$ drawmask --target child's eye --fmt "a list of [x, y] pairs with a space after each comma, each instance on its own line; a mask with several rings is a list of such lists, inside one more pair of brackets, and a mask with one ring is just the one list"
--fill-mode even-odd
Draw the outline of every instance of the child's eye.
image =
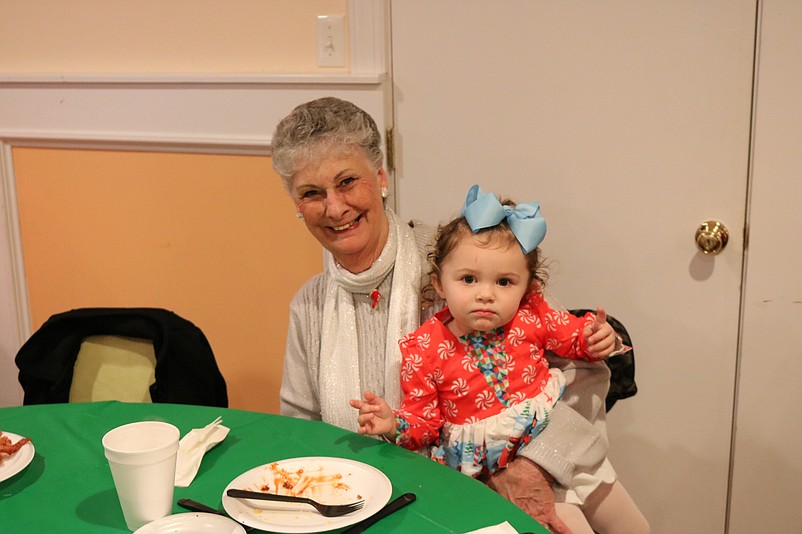
[[502, 287], [506, 287], [510, 285], [511, 285], [512, 282], [508, 279], [504, 278], [498, 280], [497, 284]]
[[464, 282], [467, 284], [471, 284], [475, 282], [475, 277], [471, 275], [466, 275], [462, 277], [463, 282]]

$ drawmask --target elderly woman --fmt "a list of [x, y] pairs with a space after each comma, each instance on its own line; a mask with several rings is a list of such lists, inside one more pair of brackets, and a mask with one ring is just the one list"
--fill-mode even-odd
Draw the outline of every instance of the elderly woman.
[[[297, 207], [297, 215], [324, 248], [325, 271], [305, 283], [292, 301], [280, 397], [282, 415], [322, 421], [357, 431], [357, 415], [348, 403], [369, 390], [383, 397], [395, 408], [401, 402], [399, 338], [419, 327], [423, 318], [419, 293], [428, 280], [426, 248], [433, 236], [433, 229], [423, 224], [402, 222], [384, 203], [389, 179], [384, 169], [381, 136], [373, 119], [356, 105], [334, 98], [323, 98], [298, 106], [278, 125], [273, 138], [273, 164]], [[546, 431], [519, 452], [519, 457], [489, 480], [487, 484], [556, 532], [570, 532], [555, 513], [551, 481], [557, 480], [558, 500], [572, 502], [570, 488], [579, 477], [599, 475], [593, 488], [611, 475], [603, 465], [607, 447], [603, 409], [609, 371], [603, 366], [562, 366], [568, 382], [564, 402], [557, 404]]]

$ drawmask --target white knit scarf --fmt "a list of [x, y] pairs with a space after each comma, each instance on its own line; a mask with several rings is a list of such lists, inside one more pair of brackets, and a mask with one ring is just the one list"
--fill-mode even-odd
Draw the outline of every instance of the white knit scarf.
[[385, 334], [385, 400], [393, 407], [398, 407], [401, 401], [400, 372], [401, 355], [398, 345], [399, 338], [419, 327], [420, 286], [422, 262], [411, 227], [405, 224], [400, 224], [396, 215], [388, 208], [386, 212], [389, 223], [388, 241], [376, 262], [365, 272], [354, 274], [340, 267], [329, 253], [325, 254], [325, 267], [329, 276], [323, 311], [319, 375], [321, 413], [323, 421], [353, 431], [357, 430], [357, 412], [349, 406], [349, 400], [362, 398], [358, 338], [354, 298], [354, 293], [369, 294], [394, 269], [389, 305], [388, 327], [386, 333], [376, 332], [375, 336]]

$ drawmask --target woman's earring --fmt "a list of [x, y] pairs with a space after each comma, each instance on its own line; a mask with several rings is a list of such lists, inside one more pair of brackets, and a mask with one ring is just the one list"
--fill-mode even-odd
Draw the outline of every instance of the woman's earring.
[[297, 219], [301, 220], [305, 219], [304, 218], [303, 214], [299, 211], [295, 215]]
[[386, 199], [388, 195], [388, 190], [386, 187], [382, 187], [381, 190], [381, 197], [384, 199]]

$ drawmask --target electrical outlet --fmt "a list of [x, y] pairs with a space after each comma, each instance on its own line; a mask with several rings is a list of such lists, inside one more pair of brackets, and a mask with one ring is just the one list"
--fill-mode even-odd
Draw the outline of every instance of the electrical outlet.
[[345, 43], [344, 15], [325, 15], [317, 17], [317, 62], [319, 67], [346, 67]]

